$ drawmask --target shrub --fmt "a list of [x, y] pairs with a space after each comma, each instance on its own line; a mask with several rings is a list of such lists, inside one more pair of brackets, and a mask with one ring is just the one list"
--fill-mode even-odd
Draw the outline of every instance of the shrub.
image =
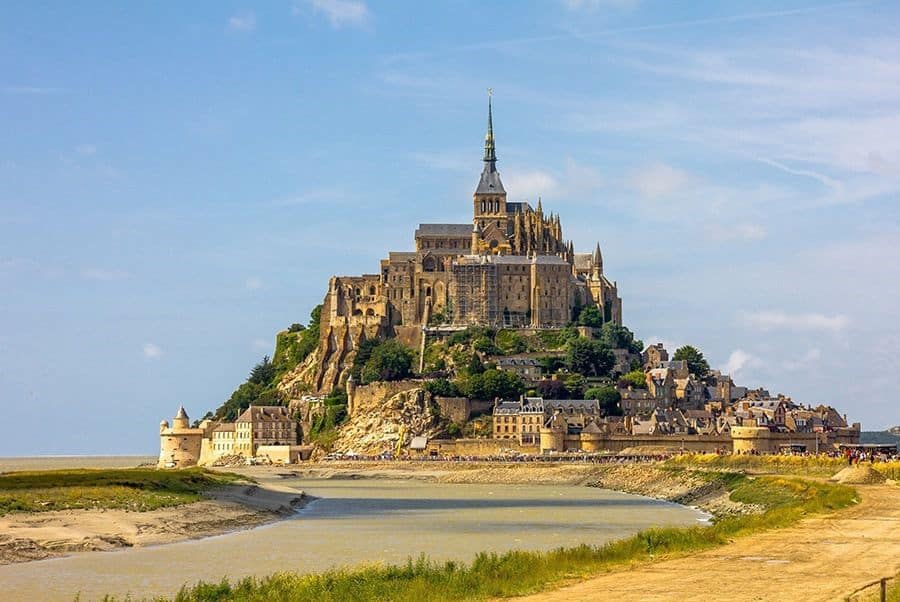
[[603, 386], [599, 387], [591, 387], [585, 391], [585, 399], [598, 399], [602, 410], [603, 414], [607, 416], [614, 415], [622, 415], [622, 410], [620, 405], [621, 395], [615, 387], [611, 386]]
[[599, 341], [593, 341], [580, 338], [568, 342], [566, 357], [566, 365], [570, 371], [589, 376], [606, 376], [615, 363], [615, 358], [611, 350]]
[[431, 380], [426, 383], [424, 388], [433, 396], [450, 397], [458, 396], [459, 392], [452, 382], [445, 378], [438, 378], [440, 379]]
[[400, 380], [409, 377], [412, 372], [413, 352], [395, 339], [387, 339], [379, 344], [372, 350], [363, 370], [362, 375], [363, 382], [386, 381]]
[[643, 370], [637, 369], [639, 370], [633, 370], [621, 376], [618, 383], [624, 388], [630, 387], [637, 389], [643, 389], [647, 387], [646, 382], [646, 376]]
[[495, 337], [495, 345], [501, 350], [503, 354], [510, 355], [522, 353], [528, 351], [528, 345], [525, 339], [518, 333], [512, 330], [500, 330]]

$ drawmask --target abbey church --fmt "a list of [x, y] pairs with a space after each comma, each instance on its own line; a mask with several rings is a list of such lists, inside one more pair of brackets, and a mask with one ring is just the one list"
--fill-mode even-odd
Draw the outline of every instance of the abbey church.
[[606, 320], [621, 324], [622, 308], [616, 285], [604, 275], [603, 261], [599, 243], [592, 253], [575, 253], [572, 242], [565, 240], [559, 215], [545, 214], [540, 199], [534, 208], [528, 201], [509, 201], [498, 171], [492, 120], [492, 108], [489, 99], [487, 132], [484, 145], [483, 168], [473, 196], [473, 219], [471, 224], [421, 224], [415, 232], [415, 251], [392, 252], [382, 260], [378, 274], [331, 278], [325, 309], [332, 324], [345, 320], [390, 329], [403, 326], [449, 325], [454, 326], [481, 325], [512, 328], [550, 328], [563, 326], [570, 322], [578, 308], [594, 304]]

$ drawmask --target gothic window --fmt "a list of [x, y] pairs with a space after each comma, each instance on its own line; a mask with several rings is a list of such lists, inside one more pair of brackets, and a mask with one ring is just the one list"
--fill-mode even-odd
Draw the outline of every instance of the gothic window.
[[376, 293], [376, 287], [374, 286], [370, 286], [369, 290], [369, 294], [370, 296], [374, 296]]
[[435, 258], [429, 256], [429, 257], [424, 258], [422, 263], [423, 271], [428, 272], [434, 272], [436, 269], [436, 262]]

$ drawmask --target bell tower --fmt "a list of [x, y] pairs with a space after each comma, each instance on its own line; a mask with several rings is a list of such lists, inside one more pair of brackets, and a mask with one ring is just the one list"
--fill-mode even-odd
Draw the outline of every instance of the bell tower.
[[483, 168], [473, 199], [473, 224], [481, 230], [486, 253], [510, 253], [511, 249], [508, 239], [509, 235], [508, 227], [509, 221], [506, 205], [507, 195], [496, 167], [496, 155], [492, 121], [492, 89], [488, 88], [488, 122], [484, 145]]

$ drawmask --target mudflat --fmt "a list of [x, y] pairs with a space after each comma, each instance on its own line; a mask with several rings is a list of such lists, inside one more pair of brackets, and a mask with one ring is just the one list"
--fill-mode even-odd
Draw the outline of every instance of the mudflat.
[[268, 523], [289, 515], [310, 500], [303, 492], [292, 488], [275, 485], [262, 486], [246, 484], [235, 484], [218, 488], [205, 494], [206, 499], [193, 503], [142, 512], [114, 509], [83, 509], [28, 513], [10, 513], [0, 518], [0, 565], [62, 556], [68, 553], [163, 544], [215, 535]]

